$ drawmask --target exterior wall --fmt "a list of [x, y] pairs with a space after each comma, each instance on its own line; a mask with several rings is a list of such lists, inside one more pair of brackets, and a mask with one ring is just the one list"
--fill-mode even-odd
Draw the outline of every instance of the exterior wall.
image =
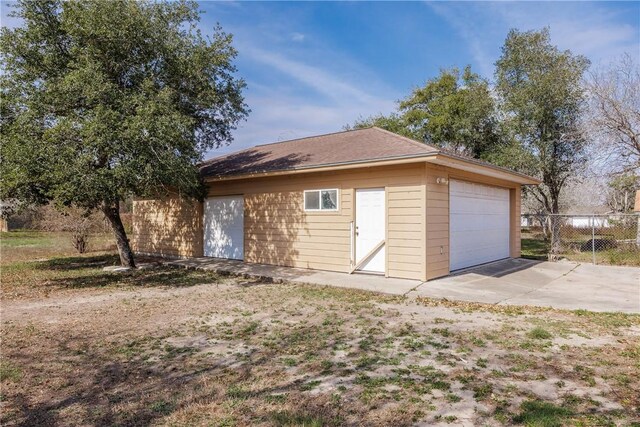
[[510, 189], [510, 255], [514, 258], [520, 257], [520, 221], [521, 199], [521, 185], [515, 183], [443, 166], [426, 163], [426, 209], [427, 213], [426, 224], [426, 276], [428, 280], [444, 276], [449, 274], [449, 185], [436, 183], [437, 178], [456, 179], [503, 187]]
[[134, 200], [133, 205], [133, 220], [132, 247], [135, 252], [157, 254], [170, 257], [196, 257], [203, 256], [202, 203], [186, 200], [174, 195], [160, 200]]
[[[244, 224], [244, 260], [248, 262], [345, 272], [350, 272], [354, 260], [355, 240], [352, 245], [351, 223], [355, 221], [355, 189], [384, 187], [386, 191], [387, 275], [393, 277], [428, 280], [449, 274], [449, 188], [447, 184], [437, 184], [437, 178], [458, 179], [510, 188], [511, 240], [511, 257], [520, 257], [520, 185], [514, 183], [429, 163], [416, 163], [393, 166], [382, 166], [340, 171], [311, 173], [219, 182], [210, 184], [208, 196], [243, 195], [245, 207]], [[134, 200], [132, 247], [138, 252], [180, 257], [197, 257], [203, 255], [202, 203], [187, 201], [176, 196], [161, 200]], [[334, 212], [304, 212], [303, 190], [334, 189], [340, 189], [339, 210]]]
[[[209, 197], [226, 195], [243, 194], [245, 201], [245, 261], [249, 262], [346, 272], [350, 272], [352, 260], [351, 222], [355, 220], [355, 189], [386, 187], [387, 225], [387, 274], [391, 276], [424, 280], [426, 272], [424, 266], [424, 196], [424, 163], [389, 167], [374, 167], [332, 172], [313, 173], [246, 180], [229, 181], [210, 184]], [[304, 212], [303, 191], [307, 190], [339, 188], [340, 192], [339, 210], [335, 212]]]

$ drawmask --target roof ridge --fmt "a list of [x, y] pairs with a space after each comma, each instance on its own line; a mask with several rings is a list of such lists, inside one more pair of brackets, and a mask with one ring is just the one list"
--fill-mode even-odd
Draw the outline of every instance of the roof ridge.
[[433, 145], [413, 139], [385, 129], [381, 128], [377, 126], [372, 126], [373, 129], [392, 135], [407, 141], [415, 145], [419, 145], [421, 147], [428, 147], [438, 151], [441, 151], [441, 149]]
[[327, 136], [339, 134], [344, 133], [360, 131], [375, 128], [372, 126], [368, 126], [370, 127], [355, 129], [350, 129], [322, 134], [306, 136], [304, 137], [296, 138], [280, 141], [268, 143], [260, 144], [256, 145], [252, 148], [272, 145], [279, 144], [296, 141]]

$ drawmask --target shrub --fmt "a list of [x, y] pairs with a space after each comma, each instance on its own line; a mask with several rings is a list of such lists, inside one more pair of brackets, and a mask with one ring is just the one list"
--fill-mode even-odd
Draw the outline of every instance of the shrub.
[[56, 208], [51, 205], [40, 207], [38, 214], [37, 228], [46, 231], [67, 232], [71, 233], [72, 243], [75, 249], [80, 253], [85, 253], [88, 248], [89, 235], [93, 232], [104, 230], [105, 226], [102, 216], [96, 212], [86, 211], [76, 208]]

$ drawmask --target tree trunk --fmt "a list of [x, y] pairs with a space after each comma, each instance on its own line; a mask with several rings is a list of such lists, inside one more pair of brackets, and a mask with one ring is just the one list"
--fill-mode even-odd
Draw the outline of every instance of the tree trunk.
[[133, 252], [132, 252], [127, 235], [119, 214], [119, 201], [114, 203], [105, 203], [102, 208], [103, 213], [108, 220], [114, 233], [120, 257], [121, 265], [125, 267], [135, 268], [135, 264]]

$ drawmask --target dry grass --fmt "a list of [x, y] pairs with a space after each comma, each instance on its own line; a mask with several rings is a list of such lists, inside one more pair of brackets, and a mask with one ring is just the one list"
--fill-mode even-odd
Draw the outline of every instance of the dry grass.
[[[78, 252], [73, 248], [72, 239], [69, 233], [57, 232], [47, 232], [24, 230], [17, 231], [5, 232], [0, 233], [0, 265], [5, 265], [14, 263], [20, 261], [27, 261], [41, 259], [47, 259], [52, 257], [71, 256], [78, 256]], [[93, 234], [89, 236], [88, 252], [85, 256], [107, 253], [115, 253], [116, 247], [112, 235], [104, 233], [102, 234]]]
[[198, 272], [160, 268], [125, 274], [103, 273], [101, 266], [114, 260], [108, 256], [85, 258], [59, 258], [54, 261], [20, 262], [19, 272], [2, 268], [2, 287], [10, 298], [3, 299], [0, 422], [4, 425], [309, 425], [408, 425], [418, 422], [429, 424], [624, 425], [637, 421], [640, 415], [640, 320], [638, 316], [530, 309], [496, 309], [491, 306], [424, 300], [416, 301], [344, 289], [288, 284], [266, 284]]

